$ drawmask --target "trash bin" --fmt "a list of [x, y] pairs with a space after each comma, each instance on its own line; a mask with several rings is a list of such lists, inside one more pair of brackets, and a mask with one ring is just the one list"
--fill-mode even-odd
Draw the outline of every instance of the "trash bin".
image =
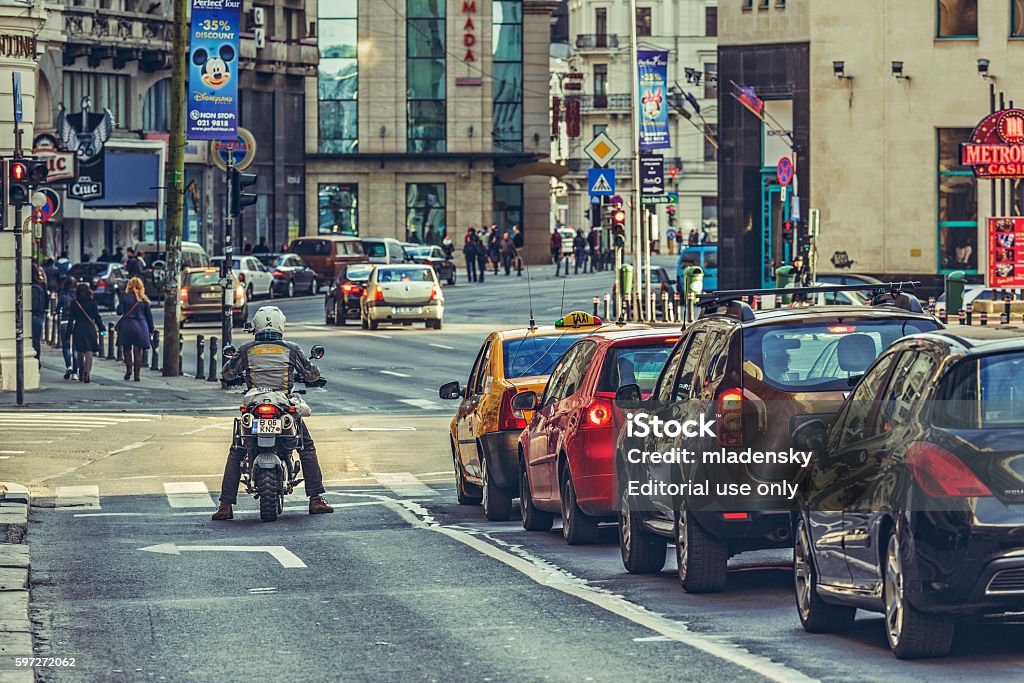
[[682, 295], [684, 299], [686, 309], [685, 322], [691, 322], [695, 320], [694, 307], [697, 296], [703, 292], [703, 288], [704, 270], [699, 266], [690, 266], [682, 270]]
[[634, 269], [632, 264], [620, 264], [618, 276], [618, 291], [620, 297], [628, 297], [632, 294], [634, 286]]
[[[796, 280], [798, 275], [795, 267], [791, 265], [785, 265], [776, 269], [775, 273], [776, 277], [776, 289], [782, 289], [793, 286]], [[793, 300], [793, 295], [781, 295], [779, 298], [780, 304], [791, 304]]]
[[945, 280], [946, 307], [945, 307], [947, 319], [957, 316], [958, 312], [963, 308], [963, 297], [966, 281], [966, 277], [965, 272], [957, 270], [947, 274]]

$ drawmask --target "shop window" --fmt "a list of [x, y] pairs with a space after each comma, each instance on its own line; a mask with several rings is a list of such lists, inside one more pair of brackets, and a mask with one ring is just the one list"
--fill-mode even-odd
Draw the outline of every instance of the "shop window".
[[652, 9], [649, 7], [638, 7], [636, 12], [637, 36], [646, 37], [652, 36]]
[[171, 78], [166, 78], [152, 85], [147, 91], [143, 105], [142, 118], [142, 130], [165, 132], [169, 131], [170, 107], [170, 94]]
[[[319, 234], [329, 234], [358, 235], [358, 184], [320, 184], [318, 194]], [[292, 230], [292, 218], [289, 216], [289, 236]]]
[[446, 234], [446, 185], [442, 183], [411, 183], [406, 185], [406, 200], [407, 212], [405, 241], [417, 244], [431, 244], [440, 245]]
[[718, 86], [717, 63], [708, 63], [704, 65], [704, 97], [707, 99], [717, 99], [718, 95]]
[[959, 37], [977, 37], [978, 31], [978, 21], [977, 0], [937, 0], [938, 28], [938, 37], [942, 38]]
[[523, 150], [523, 56], [522, 52], [523, 28], [523, 9], [521, 0], [495, 0], [492, 4], [492, 52], [495, 86], [493, 90], [492, 133], [493, 148], [495, 152], [517, 152]]
[[937, 223], [939, 248], [938, 265], [939, 271], [962, 270], [977, 272], [978, 267], [978, 230], [977, 181], [969, 168], [960, 165], [959, 154], [960, 144], [969, 140], [972, 132], [970, 128], [939, 129], [937, 133], [938, 155], [937, 184]]
[[511, 237], [512, 226], [518, 226], [523, 231], [522, 213], [523, 209], [523, 189], [521, 184], [506, 184], [495, 182], [493, 189], [493, 223], [503, 232], [508, 231]]

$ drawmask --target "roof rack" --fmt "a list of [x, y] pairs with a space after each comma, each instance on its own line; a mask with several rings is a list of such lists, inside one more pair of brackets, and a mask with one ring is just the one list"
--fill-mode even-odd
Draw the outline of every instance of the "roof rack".
[[910, 312], [923, 313], [924, 309], [914, 295], [903, 290], [912, 290], [921, 283], [913, 281], [849, 285], [825, 285], [821, 286], [760, 289], [730, 290], [711, 292], [698, 297], [697, 304], [702, 310], [702, 316], [713, 315], [725, 315], [747, 321], [754, 320], [753, 310], [743, 299], [766, 296], [788, 296], [840, 292], [868, 292], [871, 306], [890, 305]]

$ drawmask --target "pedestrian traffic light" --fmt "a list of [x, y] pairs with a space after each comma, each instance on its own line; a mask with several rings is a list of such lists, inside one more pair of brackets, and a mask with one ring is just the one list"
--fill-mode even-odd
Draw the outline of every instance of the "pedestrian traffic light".
[[786, 242], [793, 242], [794, 238], [794, 225], [793, 221], [786, 220], [783, 224], [782, 235], [782, 239]]
[[666, 210], [668, 215], [668, 225], [671, 227], [675, 227], [676, 223], [676, 215], [674, 206], [669, 205]]
[[15, 206], [23, 206], [29, 203], [29, 198], [30, 194], [28, 182], [29, 176], [29, 171], [27, 162], [22, 160], [5, 160], [5, 174], [8, 184], [8, 195], [9, 203]]
[[238, 218], [244, 209], [256, 203], [257, 195], [253, 193], [242, 192], [243, 189], [255, 185], [258, 179], [256, 174], [244, 174], [234, 168], [229, 168], [228, 175], [229, 215], [234, 218]]

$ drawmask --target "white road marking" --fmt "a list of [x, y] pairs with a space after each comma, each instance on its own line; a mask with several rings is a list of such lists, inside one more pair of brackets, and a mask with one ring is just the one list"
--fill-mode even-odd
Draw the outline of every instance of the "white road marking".
[[426, 410], [445, 410], [447, 407], [431, 400], [421, 399], [400, 399], [399, 402]]
[[107, 453], [107, 457], [120, 454], [126, 452], [140, 448], [147, 444], [144, 442], [137, 442], [114, 450]]
[[13, 439], [9, 439], [5, 437], [4, 442], [10, 444], [51, 444], [54, 442], [51, 440], [33, 440]]
[[0, 450], [0, 454], [11, 455], [18, 455], [23, 454], [26, 452], [23, 450]]
[[3, 455], [5, 456], [0, 456], [0, 460], [3, 460], [10, 459], [11, 456]]
[[162, 554], [179, 555], [183, 552], [231, 552], [254, 553], [268, 553], [277, 560], [285, 568], [307, 568], [306, 564], [293, 553], [283, 546], [220, 546], [210, 545], [178, 546], [172, 543], [150, 546], [139, 550]]
[[277, 593], [278, 590], [277, 587], [258, 587], [256, 588], [252, 588], [248, 590], [248, 593], [253, 594], [270, 594]]
[[349, 427], [347, 431], [356, 432], [382, 432], [405, 431], [416, 431], [416, 427]]
[[[77, 513], [72, 516], [78, 518], [109, 518], [124, 517], [128, 518], [157, 517], [167, 519], [167, 513], [161, 512], [101, 512], [99, 513]], [[355, 503], [342, 503], [333, 505], [336, 509], [367, 506], [384, 504], [381, 500]], [[212, 514], [211, 510], [197, 511], [185, 511], [173, 513], [174, 517], [187, 516], [208, 516]], [[308, 512], [308, 505], [300, 506], [285, 506], [282, 512]], [[236, 517], [240, 515], [256, 515], [260, 511], [249, 509], [240, 509], [236, 507], [233, 513]], [[325, 495], [331, 495], [334, 493], [327, 491]]]
[[55, 505], [56, 508], [68, 508], [72, 507], [80, 509], [100, 509], [99, 491], [99, 487], [95, 485], [84, 485], [80, 486], [65, 486], [57, 487], [56, 492], [57, 499]]
[[456, 350], [455, 347], [434, 343], [430, 343], [429, 346], [437, 348], [439, 348], [447, 350]]
[[163, 486], [166, 493], [169, 505], [173, 508], [205, 508], [216, 507], [207, 487], [203, 482], [165, 482]]
[[398, 496], [404, 498], [412, 498], [433, 497], [437, 494], [408, 471], [399, 473], [371, 473], [371, 476], [377, 479], [378, 483], [390, 489]]
[[380, 373], [383, 374], [403, 378], [409, 378], [410, 375], [402, 373], [391, 371], [385, 370], [381, 370]]

